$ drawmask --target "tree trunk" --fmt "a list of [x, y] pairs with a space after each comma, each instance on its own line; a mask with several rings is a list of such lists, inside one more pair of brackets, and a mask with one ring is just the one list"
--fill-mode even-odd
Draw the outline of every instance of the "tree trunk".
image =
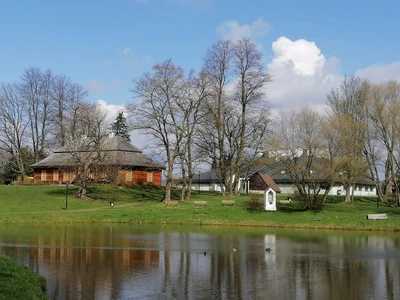
[[345, 187], [346, 194], [345, 196], [345, 200], [343, 201], [347, 202], [351, 202], [350, 187], [351, 185], [350, 184], [346, 184]]
[[81, 182], [81, 183], [79, 187], [77, 198], [85, 198], [87, 193], [87, 188], [86, 181], [85, 181]]

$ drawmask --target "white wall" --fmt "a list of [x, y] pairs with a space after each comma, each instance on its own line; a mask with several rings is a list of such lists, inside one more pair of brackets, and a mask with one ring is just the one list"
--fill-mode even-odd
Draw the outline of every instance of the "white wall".
[[[374, 186], [357, 186], [354, 192], [354, 196], [376, 196], [376, 187]], [[296, 186], [292, 184], [280, 184], [278, 185], [280, 189], [282, 194], [294, 194], [297, 190]], [[328, 195], [345, 195], [345, 189], [343, 185], [339, 185], [332, 187]], [[250, 193], [262, 193], [265, 191], [260, 191], [250, 190]], [[321, 189], [320, 194], [324, 194], [325, 190]]]

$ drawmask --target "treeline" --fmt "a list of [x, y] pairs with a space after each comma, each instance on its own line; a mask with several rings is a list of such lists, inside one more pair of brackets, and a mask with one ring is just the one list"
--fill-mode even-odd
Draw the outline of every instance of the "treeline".
[[[399, 206], [400, 128], [400, 84], [395, 81], [390, 81], [380, 84], [374, 84], [365, 79], [352, 76], [344, 79], [340, 87], [332, 89], [326, 96], [327, 111], [322, 113], [307, 107], [280, 114], [275, 123], [274, 130], [274, 139], [269, 140], [273, 149], [288, 149], [286, 153], [280, 158], [296, 185], [308, 209], [320, 209], [330, 188], [337, 183], [343, 184], [346, 190], [345, 201], [351, 201], [354, 193], [356, 184], [375, 184], [380, 201], [386, 201], [388, 197], [393, 197]], [[295, 149], [305, 149], [307, 153], [306, 160], [295, 159]], [[323, 180], [325, 187], [325, 197], [318, 197], [318, 193], [322, 190], [316, 179], [317, 175]]]
[[183, 187], [181, 198], [186, 199], [190, 198], [193, 175], [198, 164], [206, 162], [216, 171], [223, 193], [235, 194], [239, 192], [239, 179], [254, 160], [267, 140], [268, 126], [270, 122], [268, 104], [266, 100], [265, 86], [272, 78], [263, 68], [262, 54], [254, 43], [247, 39], [238, 41], [222, 40], [211, 46], [205, 54], [202, 70], [198, 73], [191, 71], [187, 74], [170, 60], [155, 65], [152, 71], [135, 80], [132, 92], [139, 101], [129, 104], [127, 108], [133, 128], [152, 136], [153, 146], [161, 152], [166, 160], [166, 201], [170, 200], [170, 193], [174, 180], [178, 175], [182, 180]]
[[88, 93], [80, 84], [74, 83], [68, 76], [55, 74], [50, 70], [42, 70], [35, 66], [24, 71], [17, 83], [0, 83], [0, 151], [2, 166], [2, 172], [3, 181], [12, 180], [18, 177], [23, 181], [26, 175], [33, 175], [28, 166], [44, 158], [54, 149], [65, 145], [78, 136], [87, 135], [93, 135], [97, 129], [95, 120], [99, 117], [99, 108], [85, 99]]
[[[377, 84], [355, 77], [345, 78], [340, 87], [332, 89], [326, 97], [327, 111], [321, 112], [306, 106], [296, 110], [283, 111], [272, 119], [267, 99], [268, 84], [272, 77], [264, 69], [263, 55], [254, 43], [246, 38], [238, 41], [222, 40], [209, 47], [204, 56], [201, 71], [186, 71], [170, 60], [154, 65], [152, 70], [135, 79], [131, 92], [137, 100], [127, 105], [126, 112], [132, 129], [151, 136], [149, 140], [160, 160], [164, 160], [166, 167], [166, 200], [169, 201], [171, 188], [179, 176], [183, 186], [181, 199], [189, 199], [193, 177], [199, 165], [206, 163], [215, 171], [224, 194], [237, 194], [240, 189], [240, 178], [245, 178], [256, 165], [268, 161], [268, 153], [282, 153], [273, 159], [281, 161], [298, 190], [307, 209], [319, 209], [327, 197], [319, 197], [322, 190], [326, 195], [334, 184], [343, 183], [346, 189], [346, 201], [351, 201], [356, 182], [375, 183], [381, 201], [393, 196], [399, 199], [400, 133], [399, 107], [400, 103], [400, 83], [393, 81]], [[0, 144], [3, 161], [11, 163], [21, 176], [28, 174], [26, 170], [29, 163], [41, 160], [54, 148], [70, 144], [84, 136], [100, 139], [108, 125], [104, 123], [104, 114], [93, 104], [86, 102], [87, 91], [66, 76], [53, 74], [50, 70], [42, 71], [38, 67], [25, 70], [18, 83], [2, 83], [0, 87]], [[299, 159], [299, 150], [308, 155]]]
[[[167, 167], [167, 194], [176, 177], [181, 178], [183, 186], [182, 199], [189, 198], [193, 177], [197, 164], [206, 162], [215, 171], [224, 194], [234, 194], [239, 192], [240, 186], [239, 178], [245, 178], [259, 164], [272, 162], [266, 158], [268, 153], [282, 153], [273, 159], [280, 161], [299, 191], [299, 195], [307, 209], [320, 209], [333, 184], [344, 184], [346, 192], [345, 201], [351, 201], [356, 184], [375, 185], [380, 199], [384, 201], [389, 197], [399, 198], [398, 174], [400, 159], [400, 121], [398, 116], [400, 101], [400, 84], [394, 81], [377, 84], [353, 76], [344, 79], [340, 87], [332, 89], [326, 96], [327, 111], [321, 112], [306, 106], [296, 110], [283, 111], [272, 119], [266, 99], [267, 85], [272, 77], [263, 69], [262, 54], [250, 40], [244, 39], [237, 42], [222, 40], [211, 46], [205, 54], [201, 71], [196, 74], [193, 70], [186, 74], [183, 69], [169, 60], [154, 66], [152, 71], [135, 80], [132, 92], [138, 100], [127, 107], [134, 128], [152, 136], [155, 148], [165, 154]], [[299, 160], [299, 151], [307, 154]], [[262, 152], [265, 158], [258, 158]]]

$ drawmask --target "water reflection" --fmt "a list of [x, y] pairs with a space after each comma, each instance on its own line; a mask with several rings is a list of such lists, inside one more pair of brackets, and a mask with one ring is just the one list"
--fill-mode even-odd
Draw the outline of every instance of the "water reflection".
[[[47, 293], [51, 299], [284, 299], [399, 299], [400, 239], [396, 234], [348, 233], [317, 231], [301, 231], [250, 229], [166, 227], [125, 225], [121, 226], [82, 226], [17, 228], [0, 227], [0, 253], [5, 254], [44, 276], [48, 280]], [[237, 246], [238, 252], [232, 251]]]

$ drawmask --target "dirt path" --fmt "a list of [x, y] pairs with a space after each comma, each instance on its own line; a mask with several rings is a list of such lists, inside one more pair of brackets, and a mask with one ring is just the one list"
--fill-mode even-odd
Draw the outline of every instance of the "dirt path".
[[129, 204], [115, 205], [114, 206], [114, 207], [107, 206], [103, 207], [92, 208], [84, 209], [80, 209], [68, 210], [66, 211], [75, 212], [79, 212], [92, 211], [96, 211], [110, 209], [117, 209], [121, 207], [127, 207], [137, 205], [134, 203]]
[[65, 210], [64, 206], [61, 210], [43, 211], [27, 212], [28, 211], [22, 212], [16, 212], [18, 211], [10, 212], [5, 213], [7, 214], [22, 214], [20, 213], [27, 214], [32, 214], [51, 213], [59, 213], [63, 212], [67, 213], [78, 212], [88, 212], [92, 211], [111, 210], [115, 209], [117, 210], [122, 207], [126, 207], [138, 205], [135, 203], [130, 203], [128, 204], [116, 205], [113, 207], [108, 206], [92, 208], [82, 209], [69, 209]]

